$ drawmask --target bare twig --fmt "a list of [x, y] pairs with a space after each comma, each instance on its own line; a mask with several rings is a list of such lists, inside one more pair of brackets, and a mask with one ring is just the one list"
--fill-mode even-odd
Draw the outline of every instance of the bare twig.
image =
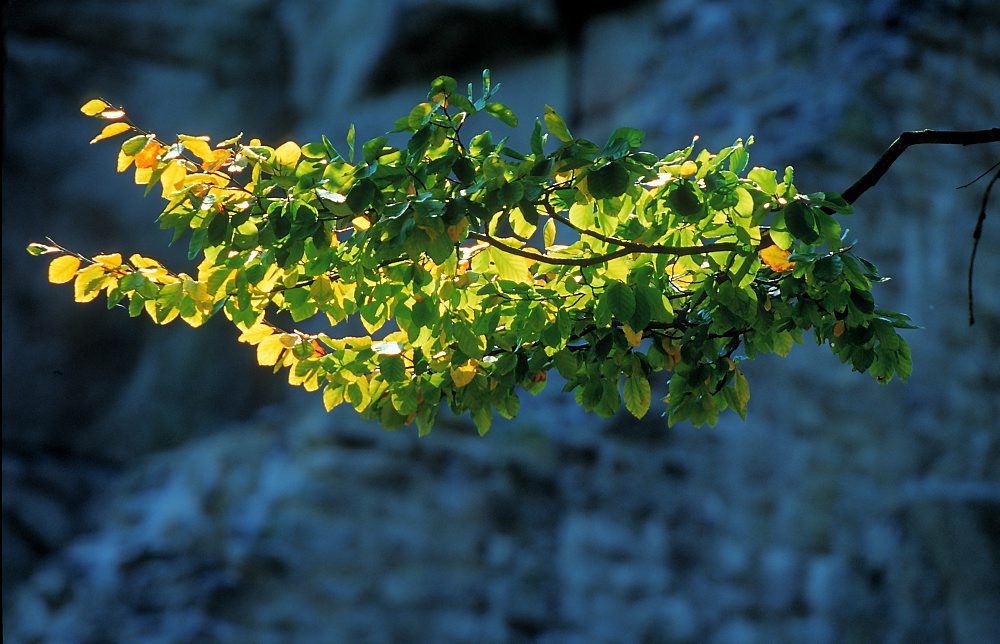
[[994, 184], [1000, 179], [1000, 170], [998, 170], [987, 186], [981, 203], [981, 207], [973, 235], [973, 245], [971, 253], [968, 274], [968, 293], [969, 317], [969, 326], [975, 325], [973, 294], [973, 274], [976, 255], [986, 216], [986, 210], [989, 197]]
[[841, 196], [849, 203], [853, 203], [884, 176], [896, 159], [910, 146], [922, 144], [943, 144], [968, 145], [996, 142], [1000, 141], [1000, 127], [986, 130], [968, 131], [950, 131], [928, 130], [903, 132], [878, 159], [869, 171], [843, 192]]

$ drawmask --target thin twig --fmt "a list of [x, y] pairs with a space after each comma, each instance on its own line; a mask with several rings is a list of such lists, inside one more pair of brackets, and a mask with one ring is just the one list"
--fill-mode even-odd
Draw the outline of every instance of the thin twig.
[[1000, 178], [1000, 171], [999, 169], [987, 186], [983, 196], [981, 207], [973, 235], [973, 246], [971, 254], [968, 275], [968, 294], [969, 316], [969, 326], [975, 325], [973, 294], [973, 274], [976, 255], [986, 216], [986, 208], [991, 191], [994, 185]]

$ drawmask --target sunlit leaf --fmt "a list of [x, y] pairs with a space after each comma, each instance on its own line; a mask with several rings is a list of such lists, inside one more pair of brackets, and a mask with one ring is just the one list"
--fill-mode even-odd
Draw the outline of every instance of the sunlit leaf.
[[790, 270], [795, 267], [795, 263], [787, 260], [791, 253], [787, 250], [783, 250], [774, 244], [763, 249], [759, 253], [762, 261], [773, 270], [777, 272], [782, 272]]
[[561, 141], [566, 142], [574, 140], [565, 122], [559, 114], [550, 106], [546, 104], [544, 107], [544, 115], [543, 119], [548, 130]]
[[135, 165], [137, 169], [145, 169], [152, 168], [156, 163], [160, 151], [162, 147], [159, 143], [154, 140], [150, 140], [146, 145], [135, 157]]
[[81, 264], [81, 260], [75, 256], [69, 255], [64, 255], [54, 258], [50, 263], [48, 271], [48, 282], [55, 284], [60, 284], [68, 282], [74, 277]]
[[282, 342], [282, 334], [271, 334], [261, 339], [257, 346], [257, 362], [262, 366], [270, 366], [276, 364], [287, 348]]
[[91, 144], [133, 129], [128, 123], [120, 122], [116, 123], [112, 123], [104, 127], [101, 133], [90, 141]]
[[472, 381], [477, 373], [477, 368], [475, 364], [471, 362], [450, 369], [450, 374], [454, 385], [458, 388], [464, 387]]
[[100, 99], [91, 99], [83, 105], [80, 109], [82, 113], [88, 116], [96, 116], [105, 110], [111, 108], [111, 105], [105, 101]]
[[293, 168], [301, 156], [301, 148], [293, 141], [288, 141], [275, 149], [274, 158], [280, 165]]

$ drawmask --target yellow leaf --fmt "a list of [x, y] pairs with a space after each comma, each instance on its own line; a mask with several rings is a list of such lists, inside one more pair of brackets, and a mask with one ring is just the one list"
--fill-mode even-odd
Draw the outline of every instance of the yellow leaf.
[[141, 168], [137, 167], [135, 173], [134, 181], [138, 185], [148, 185], [152, 177], [153, 169], [150, 167]]
[[623, 323], [622, 329], [630, 346], [634, 348], [640, 346], [642, 340], [643, 334], [642, 330], [637, 331], [632, 329], [629, 325]]
[[229, 180], [224, 176], [220, 176], [216, 174], [200, 173], [193, 173], [184, 180], [184, 185], [207, 184], [214, 185], [220, 187], [224, 187], [229, 184]]
[[128, 123], [120, 122], [112, 123], [103, 128], [101, 133], [90, 141], [91, 144], [95, 143], [99, 141], [122, 133], [130, 130], [133, 128]]
[[288, 141], [275, 149], [275, 159], [280, 165], [294, 167], [301, 155], [301, 149], [294, 141]]
[[543, 232], [543, 236], [544, 244], [546, 248], [553, 246], [555, 242], [556, 230], [555, 219], [549, 218], [544, 227]]
[[80, 271], [74, 284], [74, 298], [76, 302], [84, 303], [89, 302], [96, 298], [100, 291], [106, 283], [105, 277], [107, 276], [104, 267], [98, 264], [94, 264], [87, 267]]
[[213, 151], [209, 145], [205, 140], [198, 138], [188, 139], [183, 141], [183, 146], [202, 160], [211, 155]]
[[356, 230], [361, 231], [368, 230], [371, 226], [371, 222], [367, 217], [361, 216], [357, 216], [352, 219], [352, 223]]
[[159, 269], [163, 267], [157, 260], [144, 257], [138, 254], [133, 254], [129, 259], [130, 263], [138, 269]]
[[782, 272], [790, 270], [795, 267], [795, 263], [787, 260], [791, 253], [787, 250], [783, 250], [774, 244], [761, 250], [760, 255], [763, 262], [776, 272]]
[[457, 388], [461, 388], [469, 384], [474, 378], [477, 373], [477, 368], [475, 364], [470, 361], [463, 365], [451, 368], [450, 372], [452, 380], [456, 387]]
[[100, 99], [91, 99], [80, 108], [81, 112], [88, 116], [96, 116], [107, 109], [111, 107], [111, 105]]
[[110, 108], [104, 110], [100, 112], [100, 117], [110, 120], [114, 120], [119, 119], [125, 116], [125, 112], [120, 109]]
[[119, 151], [117, 163], [117, 171], [120, 173], [124, 172], [133, 162], [135, 157], [131, 155], [129, 155], [122, 151]]
[[344, 401], [344, 392], [342, 387], [334, 387], [331, 385], [327, 385], [323, 394], [323, 401], [325, 409], [329, 412], [335, 407], [343, 403]]
[[693, 161], [688, 160], [683, 163], [680, 170], [683, 177], [687, 177], [692, 175], [696, 173], [698, 168], [697, 164]]
[[239, 336], [238, 341], [253, 345], [257, 345], [263, 340], [274, 333], [274, 329], [270, 326], [262, 323], [257, 323], [247, 329]]
[[230, 151], [223, 149], [218, 150], [213, 150], [210, 154], [203, 158], [202, 169], [208, 171], [213, 171], [215, 170], [224, 163], [230, 159]]
[[93, 258], [94, 261], [108, 268], [113, 269], [118, 268], [122, 263], [122, 256], [118, 253], [113, 253], [111, 254], [106, 254], [98, 255]]
[[160, 176], [160, 181], [163, 188], [162, 192], [164, 199], [179, 190], [183, 183], [185, 184], [186, 171], [182, 164], [176, 161], [171, 161]]
[[72, 280], [81, 263], [80, 259], [71, 255], [63, 255], [52, 260], [49, 266], [48, 277], [49, 282], [55, 284], [61, 284]]
[[280, 343], [287, 348], [293, 348], [299, 341], [299, 336], [294, 334], [286, 333], [282, 333], [279, 337]]
[[257, 356], [258, 364], [262, 366], [267, 366], [274, 365], [278, 362], [286, 348], [282, 343], [280, 334], [273, 334], [264, 338], [261, 342], [257, 344]]

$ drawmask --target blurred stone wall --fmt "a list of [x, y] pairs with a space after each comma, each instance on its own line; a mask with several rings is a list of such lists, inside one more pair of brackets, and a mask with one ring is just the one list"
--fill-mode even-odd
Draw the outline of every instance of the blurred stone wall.
[[524, 124], [547, 102], [576, 117], [574, 132], [601, 141], [620, 124], [646, 129], [648, 148], [664, 154], [698, 135], [708, 148], [754, 133], [753, 163], [796, 167], [797, 182], [807, 190], [841, 190], [858, 177], [901, 130], [928, 128], [974, 129], [1000, 126], [1000, 9], [989, 0], [747, 3], [714, 1], [626, 2], [585, 15], [573, 1], [471, 0], [266, 1], [10, 0], [5, 5], [3, 208], [3, 639], [13, 642], [622, 641], [665, 642], [987, 642], [1000, 630], [1000, 227], [987, 220], [976, 271], [976, 326], [966, 325], [965, 274], [984, 182], [955, 191], [1000, 159], [1000, 146], [912, 148], [858, 205], [850, 225], [866, 255], [895, 280], [879, 288], [886, 305], [910, 313], [924, 329], [910, 332], [915, 372], [908, 385], [877, 386], [813, 346], [796, 347], [789, 359], [758, 359], [748, 368], [753, 394], [747, 423], [728, 417], [712, 430], [588, 416], [553, 387], [523, 404], [521, 416], [479, 439], [465, 420], [446, 418], [429, 438], [417, 440], [412, 429], [388, 434], [346, 412], [324, 415], [319, 399], [295, 392], [260, 368], [220, 319], [201, 329], [159, 328], [95, 304], [74, 305], [67, 290], [45, 284], [45, 263], [24, 254], [25, 243], [48, 235], [83, 252], [143, 252], [185, 267], [184, 249], [168, 249], [154, 222], [159, 207], [113, 170], [114, 144], [87, 146], [94, 125], [76, 111], [87, 98], [101, 94], [165, 136], [178, 132], [226, 137], [240, 131], [270, 141], [341, 138], [352, 121], [363, 139], [375, 137], [424, 95], [427, 81], [444, 72], [472, 82], [488, 66]]

